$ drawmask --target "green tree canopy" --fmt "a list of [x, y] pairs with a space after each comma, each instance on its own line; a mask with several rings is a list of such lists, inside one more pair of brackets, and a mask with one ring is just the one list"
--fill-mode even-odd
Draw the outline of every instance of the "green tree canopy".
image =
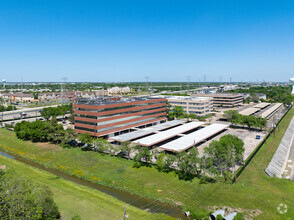
[[221, 137], [219, 141], [214, 140], [210, 143], [208, 147], [205, 148], [205, 152], [211, 160], [211, 166], [214, 166], [219, 173], [225, 177], [225, 180], [227, 180], [228, 173], [230, 172], [230, 168], [238, 162], [243, 160], [243, 154], [245, 150], [243, 141], [237, 137], [233, 135], [226, 135], [222, 137]]
[[17, 174], [12, 170], [5, 171], [7, 172], [0, 171], [0, 219], [34, 219], [38, 220], [49, 219], [59, 219], [60, 215], [59, 211], [53, 199], [53, 195], [48, 187], [42, 186], [35, 184], [29, 180]]
[[184, 114], [184, 110], [182, 106], [175, 106], [169, 113], [169, 117], [172, 118], [181, 118]]

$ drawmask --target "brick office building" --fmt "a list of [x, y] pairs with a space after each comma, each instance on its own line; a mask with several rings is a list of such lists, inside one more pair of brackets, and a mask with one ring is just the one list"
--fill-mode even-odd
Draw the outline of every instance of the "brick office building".
[[115, 136], [128, 131], [133, 128], [146, 125], [156, 124], [166, 120], [166, 99], [162, 98], [138, 97], [130, 97], [126, 98], [116, 97], [104, 97], [106, 98], [87, 99], [79, 98], [75, 99], [73, 105], [75, 126], [75, 130], [79, 133], [83, 133], [87, 132], [94, 136], [101, 137], [99, 136], [110, 137]]

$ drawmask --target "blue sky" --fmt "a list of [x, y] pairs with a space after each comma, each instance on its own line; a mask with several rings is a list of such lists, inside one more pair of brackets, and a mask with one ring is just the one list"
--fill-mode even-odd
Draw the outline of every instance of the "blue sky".
[[20, 81], [22, 75], [25, 81], [59, 81], [65, 76], [71, 81], [144, 81], [147, 75], [150, 81], [186, 81], [188, 75], [191, 81], [203, 81], [205, 75], [206, 81], [219, 81], [221, 76], [223, 81], [229, 81], [230, 77], [235, 81], [287, 81], [289, 77], [294, 76], [294, 1], [226, 0], [178, 0], [124, 0], [119, 1], [109, 0], [102, 1], [76, 0], [0, 0], [0, 78], [5, 78], [9, 81]]

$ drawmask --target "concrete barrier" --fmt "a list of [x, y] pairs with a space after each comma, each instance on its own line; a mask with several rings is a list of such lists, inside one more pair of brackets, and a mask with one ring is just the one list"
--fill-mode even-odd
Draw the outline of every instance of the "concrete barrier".
[[282, 178], [282, 174], [283, 174], [287, 164], [287, 161], [289, 157], [291, 147], [293, 147], [294, 129], [294, 117], [293, 117], [286, 131], [282, 140], [273, 157], [265, 171], [270, 177], [274, 177]]

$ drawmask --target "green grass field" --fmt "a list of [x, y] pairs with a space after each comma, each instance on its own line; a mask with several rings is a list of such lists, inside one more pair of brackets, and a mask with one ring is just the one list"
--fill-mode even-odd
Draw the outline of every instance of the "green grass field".
[[[185, 210], [188, 209], [200, 215], [204, 212], [208, 212], [217, 207], [231, 208], [249, 214], [248, 218], [265, 219], [294, 219], [294, 182], [285, 179], [269, 178], [264, 171], [279, 144], [288, 125], [294, 114], [293, 108], [282, 121], [274, 137], [270, 137], [266, 143], [261, 149], [239, 178], [237, 183], [233, 185], [228, 183], [220, 183], [199, 184], [200, 181], [196, 178], [192, 181], [186, 181], [180, 180], [173, 172], [169, 173], [160, 173], [154, 168], [141, 167], [141, 168], [132, 168], [132, 161], [100, 154], [95, 152], [84, 152], [77, 148], [68, 149], [64, 149], [58, 146], [44, 143], [34, 143], [18, 140], [13, 132], [2, 129], [0, 131], [0, 149], [11, 152], [41, 163], [49, 167], [55, 168], [88, 180], [120, 189], [145, 197], [156, 199], [182, 206]], [[277, 207], [280, 203], [284, 203], [288, 205], [288, 211], [285, 215], [278, 214]]]
[[[45, 171], [29, 166], [17, 161], [9, 159], [1, 155], [0, 156], [0, 165], [5, 164], [9, 169], [13, 169], [20, 175], [22, 175], [40, 184], [49, 186], [52, 192], [53, 192], [54, 200], [58, 206], [62, 215], [62, 219], [71, 219], [75, 216], [80, 216], [81, 219], [89, 220], [91, 219], [95, 220], [100, 219], [123, 219], [124, 207], [124, 203], [114, 198], [89, 187], [79, 185], [61, 178]], [[128, 219], [172, 219], [171, 217], [161, 214], [151, 214], [134, 207], [128, 205], [127, 209]]]

